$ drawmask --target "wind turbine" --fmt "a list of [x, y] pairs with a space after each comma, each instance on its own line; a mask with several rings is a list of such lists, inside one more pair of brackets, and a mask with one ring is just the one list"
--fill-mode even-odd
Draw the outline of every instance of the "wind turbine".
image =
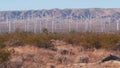
[[[68, 19], [68, 25], [69, 33], [71, 31], [71, 27], [70, 23], [72, 22], [72, 17], [71, 15], [69, 20], [69, 16]], [[71, 20], [71, 21], [70, 22], [70, 20]]]
[[[58, 23], [56, 23], [56, 27], [58, 26], [59, 28], [55, 28], [57, 29], [61, 32], [63, 32], [64, 29], [62, 25], [63, 25], [64, 20], [60, 17], [58, 19]], [[64, 22], [64, 24], [65, 24], [65, 23]], [[58, 30], [56, 30], [56, 31], [57, 31]]]
[[105, 20], [103, 18], [103, 25], [102, 23], [103, 28], [103, 32], [105, 32], [105, 29], [106, 17]]
[[49, 19], [48, 21], [48, 16], [43, 19], [46, 21], [45, 24], [45, 28], [48, 29], [48, 23]]
[[88, 13], [88, 19], [89, 23], [88, 21], [89, 25], [88, 24], [90, 32], [92, 31], [91, 28], [91, 17]]
[[41, 34], [41, 18], [39, 18], [40, 22], [39, 23], [39, 30]]
[[[76, 32], [78, 32], [78, 25], [79, 27], [78, 23], [79, 25], [79, 20], [77, 18], [76, 27]], [[78, 15], [77, 14], [77, 16], [78, 16]]]
[[86, 31], [86, 23], [84, 22], [83, 21], [83, 17], [81, 15], [80, 19], [80, 23], [84, 25], [84, 26], [79, 25], [82, 27], [85, 27], [84, 29], [85, 29], [85, 31], [83, 30], [83, 32], [87, 32]]
[[101, 28], [101, 32], [105, 31], [104, 30], [103, 26], [104, 22], [103, 22], [102, 18], [100, 18]]
[[36, 33], [36, 23], [37, 25], [36, 20], [33, 16], [32, 14], [32, 20], [34, 23], [34, 33]]
[[117, 20], [117, 31], [119, 31], [119, 20]]
[[27, 32], [27, 22], [25, 20], [25, 32]]
[[47, 29], [48, 27], [47, 26], [48, 20], [46, 16], [45, 20], [46, 20], [45, 28]]
[[29, 28], [29, 17], [27, 17], [26, 28], [26, 32], [30, 30], [28, 30]]
[[24, 16], [22, 16], [20, 20], [20, 25], [21, 23], [24, 27], [25, 28], [21, 31], [26, 31], [26, 23], [24, 19]]
[[[57, 23], [61, 23], [60, 22], [59, 19], [57, 19], [59, 18], [55, 19], [54, 27], [55, 33], [57, 30]], [[58, 22], [58, 21], [59, 21], [59, 22]]]
[[53, 10], [52, 21], [52, 34], [54, 31], [54, 17], [55, 19], [54, 15], [54, 11]]
[[9, 33], [11, 33], [11, 21], [10, 23], [7, 16], [6, 22], [7, 20], [8, 26]]
[[27, 32], [27, 24], [26, 20], [24, 20], [25, 22], [24, 21], [25, 25], [25, 32]]
[[83, 18], [85, 23], [85, 29], [86, 33], [88, 31], [89, 21], [88, 23], [89, 19], [87, 19]]
[[17, 21], [15, 17], [14, 24], [14, 31], [16, 31], [16, 21]]

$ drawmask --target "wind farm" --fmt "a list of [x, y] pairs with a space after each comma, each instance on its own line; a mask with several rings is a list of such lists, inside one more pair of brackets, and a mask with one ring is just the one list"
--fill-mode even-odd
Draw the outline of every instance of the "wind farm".
[[[0, 31], [1, 31], [0, 33], [11, 32], [15, 32], [13, 31], [18, 30], [28, 32], [38, 33], [42, 33], [42, 30], [47, 28], [48, 32], [53, 33], [67, 33], [72, 31], [79, 32], [93, 32], [100, 33], [98, 32], [111, 33], [119, 33], [120, 31], [119, 32], [120, 24], [119, 26], [120, 20], [120, 19], [118, 15], [114, 15], [118, 13], [119, 15], [119, 11], [114, 12], [110, 15], [106, 15], [102, 16], [99, 15], [101, 13], [100, 10], [104, 12], [102, 13], [104, 13], [111, 10], [112, 12], [112, 9], [105, 9], [103, 10], [99, 8], [97, 9], [75, 9], [77, 10], [68, 9], [68, 10], [66, 9], [62, 10], [58, 9], [53, 9], [51, 13], [50, 10], [44, 10], [46, 11], [38, 10], [38, 13], [40, 12], [41, 12], [41, 16], [37, 15], [33, 15], [36, 14], [37, 14], [34, 10], [33, 12], [35, 13], [31, 13], [30, 16], [24, 16], [25, 12], [26, 13], [30, 11], [22, 12], [24, 13], [22, 17], [20, 14], [18, 16], [13, 14], [10, 15], [10, 18], [8, 17], [4, 18], [3, 22], [1, 19], [0, 26], [1, 24]], [[67, 12], [72, 12], [68, 14], [67, 14], [64, 16], [62, 16], [62, 15]], [[13, 18], [12, 19], [11, 15], [12, 15], [16, 16]], [[94, 15], [97, 13], [98, 14], [99, 16]], [[18, 13], [18, 11], [17, 11], [13, 13]], [[62, 13], [60, 12], [64, 12], [65, 13]], [[93, 13], [91, 12], [95, 12], [96, 13]], [[73, 12], [76, 11], [76, 13]], [[65, 11], [66, 10], [66, 12], [63, 11]], [[30, 12], [32, 12], [31, 10]], [[45, 13], [42, 13], [43, 12]], [[60, 15], [57, 15], [58, 14]], [[73, 14], [75, 15], [72, 15]]]
[[120, 68], [120, 5], [120, 1], [116, 0], [110, 0], [112, 1], [104, 0], [52, 0], [1, 0], [0, 3], [0, 68]]

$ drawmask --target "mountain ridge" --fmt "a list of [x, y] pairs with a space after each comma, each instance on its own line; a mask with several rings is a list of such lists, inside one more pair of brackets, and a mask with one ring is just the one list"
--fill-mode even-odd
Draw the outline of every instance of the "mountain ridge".
[[56, 8], [54, 9], [49, 9], [35, 10], [27, 10], [19, 11], [21, 10], [16, 11], [18, 10], [14, 11], [0, 11], [0, 21], [5, 21], [7, 19], [11, 20], [14, 19], [22, 19], [33, 18], [31, 17], [36, 18], [36, 17], [41, 18], [49, 18], [54, 16], [55, 18], [59, 18], [66, 19], [66, 18], [70, 19], [68, 18], [77, 19], [86, 18], [84, 19], [91, 18], [104, 18], [119, 19], [120, 17], [120, 8], [87, 8], [83, 9], [85, 8], [78, 9], [74, 8], [76, 9], [60, 9]]

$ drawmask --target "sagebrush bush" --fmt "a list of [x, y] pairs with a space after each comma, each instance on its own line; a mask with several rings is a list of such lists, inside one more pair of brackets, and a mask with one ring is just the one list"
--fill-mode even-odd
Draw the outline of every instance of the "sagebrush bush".
[[0, 63], [2, 63], [9, 60], [10, 57], [10, 53], [8, 51], [2, 50], [0, 52]]
[[96, 49], [102, 48], [111, 49], [116, 46], [116, 44], [120, 43], [120, 34], [113, 34], [97, 33], [74, 33], [76, 32], [72, 33], [45, 33], [37, 34], [25, 32], [16, 31], [12, 33], [5, 33], [0, 35], [0, 47], [4, 47], [4, 43], [7, 42], [9, 42], [8, 45], [14, 43], [21, 43], [35, 45], [39, 47], [45, 47], [50, 45], [50, 40], [53, 39], [58, 40], [62, 40], [68, 43], [75, 45], [80, 45], [87, 48], [98, 48]]
[[0, 49], [5, 47], [6, 45], [5, 46], [4, 41], [1, 37], [0, 40]]
[[0, 49], [5, 47], [6, 45], [2, 42], [0, 42]]

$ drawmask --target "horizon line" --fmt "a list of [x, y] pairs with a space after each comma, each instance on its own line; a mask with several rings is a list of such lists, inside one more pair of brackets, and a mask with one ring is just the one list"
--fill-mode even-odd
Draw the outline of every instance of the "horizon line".
[[68, 9], [120, 9], [120, 8], [106, 8], [102, 7], [104, 8], [100, 7], [97, 8], [95, 7], [91, 8], [47, 8], [43, 9], [45, 8], [41, 9], [42, 8], [38, 9], [10, 9], [0, 10], [1, 11], [29, 11], [34, 10], [32, 11], [39, 10], [50, 10], [57, 9], [61, 10]]

